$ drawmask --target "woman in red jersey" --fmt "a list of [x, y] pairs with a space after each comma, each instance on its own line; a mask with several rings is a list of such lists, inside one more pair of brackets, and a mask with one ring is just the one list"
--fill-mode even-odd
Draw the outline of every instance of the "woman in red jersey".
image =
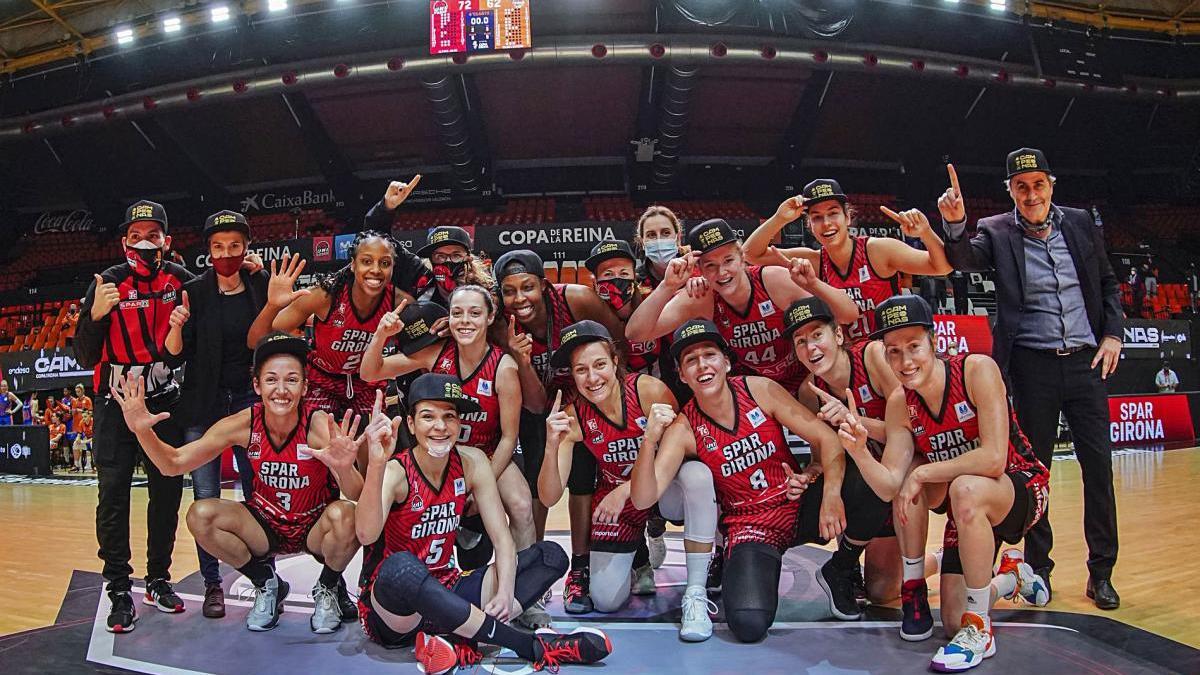
[[[504, 623], [537, 601], [567, 569], [566, 553], [554, 542], [539, 542], [517, 553], [507, 527], [490, 462], [480, 450], [456, 444], [461, 432], [461, 415], [480, 411], [479, 405], [466, 396], [457, 377], [433, 373], [419, 376], [409, 389], [407, 417], [386, 418], [377, 403], [368, 431], [369, 463], [356, 524], [359, 540], [366, 545], [360, 592], [360, 620], [368, 638], [392, 649], [415, 643], [416, 658], [426, 675], [435, 675], [480, 661], [479, 641], [507, 647], [538, 669], [569, 663], [591, 663], [603, 659], [612, 649], [607, 637], [597, 629], [582, 628], [565, 635], [544, 629], [532, 634], [517, 630]], [[459, 521], [470, 498], [475, 499], [496, 552], [495, 564], [464, 573], [456, 566], [453, 552]], [[404, 422], [415, 440], [412, 447], [396, 450], [397, 434]]]
[[1046, 586], [1014, 548], [1006, 552], [994, 577], [992, 567], [999, 539], [1014, 544], [1044, 515], [1048, 493], [1048, 471], [1033, 453], [1013, 415], [998, 366], [986, 355], [965, 354], [943, 359], [936, 357], [932, 311], [923, 298], [899, 295], [882, 303], [876, 310], [877, 331], [871, 337], [883, 340], [887, 361], [902, 386], [889, 394], [886, 410], [886, 445], [881, 463], [866, 446], [870, 433], [855, 413], [848, 413], [839, 433], [848, 451], [880, 499], [893, 500], [894, 520], [904, 557], [901, 637], [916, 642], [933, 634], [923, 570], [929, 510], [947, 514], [941, 579], [942, 619], [950, 643], [937, 651], [930, 666], [939, 672], [971, 669], [996, 652], [988, 610], [997, 597], [1021, 597], [1034, 604], [1046, 604]]
[[[898, 213], [881, 206], [881, 211], [899, 224], [904, 237], [920, 238], [926, 250], [918, 250], [899, 240], [886, 237], [852, 236], [849, 230], [856, 212], [836, 180], [819, 178], [805, 186], [800, 195], [784, 201], [773, 216], [756, 229], [745, 242], [746, 259], [758, 264], [787, 265], [792, 258], [808, 259], [824, 282], [846, 291], [859, 306], [862, 314], [856, 322], [845, 324], [847, 341], [863, 341], [874, 328], [874, 308], [888, 298], [899, 293], [898, 274], [938, 276], [949, 274], [952, 270], [945, 256], [942, 240], [932, 229], [927, 218], [917, 208]], [[770, 242], [784, 227], [802, 215], [806, 217], [809, 229], [820, 246], [817, 250], [807, 248], [775, 249]]]

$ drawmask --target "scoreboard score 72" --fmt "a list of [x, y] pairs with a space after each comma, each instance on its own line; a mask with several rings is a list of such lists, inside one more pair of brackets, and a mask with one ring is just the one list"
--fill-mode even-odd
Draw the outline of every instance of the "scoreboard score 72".
[[512, 49], [526, 49], [532, 46], [530, 27], [530, 0], [430, 0], [430, 54], [462, 53]]

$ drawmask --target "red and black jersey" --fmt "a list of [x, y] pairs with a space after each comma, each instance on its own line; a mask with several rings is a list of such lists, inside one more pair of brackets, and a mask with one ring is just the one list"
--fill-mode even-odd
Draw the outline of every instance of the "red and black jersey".
[[351, 292], [353, 281], [343, 286], [332, 300], [326, 319], [314, 318], [313, 348], [308, 357], [309, 364], [329, 374], [357, 373], [362, 358], [383, 314], [395, 308], [395, 286], [387, 284], [375, 309], [367, 316], [360, 316], [353, 304]]
[[825, 249], [820, 249], [820, 279], [831, 286], [845, 291], [860, 308], [860, 317], [855, 323], [844, 327], [850, 341], [866, 340], [875, 327], [874, 308], [888, 298], [900, 293], [897, 273], [885, 278], [877, 273], [869, 260], [868, 243], [871, 238], [867, 236], [852, 237], [852, 254], [848, 268], [843, 272], [838, 269]]
[[433, 576], [446, 586], [460, 574], [453, 554], [459, 521], [465, 510], [468, 495], [462, 457], [456, 448], [450, 451], [444, 476], [440, 486], [435, 486], [422, 472], [415, 458], [413, 448], [396, 452], [389, 461], [398, 462], [405, 472], [408, 488], [407, 499], [391, 506], [381, 535], [377, 541], [365, 548], [360, 586], [367, 587], [374, 579], [382, 562], [393, 553], [404, 551], [411, 553], [425, 564]]
[[735, 421], [733, 428], [723, 427], [700, 409], [696, 399], [690, 401], [681, 409], [692, 427], [699, 459], [710, 469], [721, 508], [722, 523], [731, 539], [737, 540], [744, 531], [753, 531], [758, 539], [784, 549], [793, 542], [800, 503], [786, 499], [786, 463], [795, 471], [799, 470], [785, 440], [782, 426], [760, 408], [749, 391], [745, 377], [729, 377], [729, 394], [733, 397]]
[[[566, 327], [577, 322], [567, 300], [566, 291], [569, 284], [544, 284], [543, 291], [547, 314], [547, 335], [532, 335], [533, 343], [531, 358], [533, 367], [544, 383], [550, 381], [552, 374], [559, 385], [566, 384], [569, 380], [565, 373], [550, 373], [550, 359], [553, 351], [559, 348], [561, 335]], [[515, 330], [519, 335], [531, 332], [524, 326], [510, 317], [515, 324]]]
[[300, 406], [298, 423], [286, 440], [280, 445], [275, 444], [265, 426], [263, 405], [260, 401], [251, 407], [251, 431], [247, 447], [247, 455], [253, 470], [253, 492], [249, 504], [272, 520], [283, 523], [305, 523], [319, 516], [326, 506], [335, 500], [337, 485], [334, 477], [324, 463], [313, 457], [306, 440], [312, 409], [305, 403]]
[[496, 380], [497, 370], [505, 351], [492, 345], [484, 358], [474, 371], [466, 375], [461, 373], [456, 342], [452, 339], [446, 341], [435, 361], [431, 372], [456, 376], [461, 380], [463, 393], [481, 406], [480, 412], [461, 414], [461, 428], [458, 443], [480, 449], [490, 458], [494, 453], [502, 434], [500, 406]]
[[[976, 407], [968, 396], [965, 378], [965, 360], [969, 355], [961, 354], [941, 360], [946, 372], [946, 386], [941, 407], [937, 413], [932, 412], [924, 400], [914, 389], [904, 391], [915, 448], [931, 462], [951, 460], [980, 446], [981, 440]], [[1006, 472], [1021, 471], [1048, 474], [1047, 470], [1035, 456], [1028, 441], [1020, 429], [1010, 405], [1009, 410], [1009, 433]]]
[[662, 353], [665, 340], [661, 337], [650, 341], [644, 342], [629, 341], [630, 352], [628, 368], [632, 371], [650, 374], [653, 367], [658, 363]]
[[[845, 347], [850, 363], [850, 388], [854, 393], [856, 412], [858, 416], [881, 420], [886, 418], [887, 396], [880, 393], [870, 381], [865, 362], [865, 352], [871, 341], [863, 340]], [[814, 383], [820, 389], [846, 403], [843, 399], [844, 391], [835, 391], [821, 378], [814, 376]], [[873, 439], [868, 439], [868, 446], [877, 458], [882, 457], [883, 444]]]
[[782, 310], [776, 306], [766, 288], [763, 279], [763, 266], [751, 265], [745, 269], [751, 286], [751, 295], [744, 313], [735, 309], [714, 292], [714, 306], [713, 319], [721, 334], [738, 358], [734, 366], [736, 374], [764, 376], [777, 382], [790, 391], [796, 391], [807, 375], [807, 370], [798, 360], [791, 342], [783, 333], [785, 322]]
[[625, 375], [622, 391], [622, 418], [620, 422], [612, 421], [590, 401], [581, 395], [576, 397], [576, 413], [584, 444], [597, 460], [598, 480], [597, 489], [610, 490], [628, 481], [639, 451], [647, 422], [647, 417], [642, 407], [638, 393], [638, 381], [641, 375], [635, 373]]
[[151, 277], [138, 276], [128, 264], [115, 265], [102, 273], [103, 282], [116, 284], [120, 299], [108, 315], [99, 322], [92, 322], [90, 313], [95, 297], [94, 284], [86, 296], [75, 346], [82, 361], [84, 352], [92, 356], [86, 360], [94, 363], [93, 386], [98, 395], [106, 395], [110, 388], [123, 389], [122, 380], [126, 374], [145, 377], [146, 392], [149, 397], [177, 386], [171, 368], [178, 365], [177, 359], [166, 352], [165, 340], [170, 328], [169, 317], [176, 306], [182, 304], [181, 292], [185, 283], [194, 279], [194, 275], [175, 263], [164, 261], [160, 270]]

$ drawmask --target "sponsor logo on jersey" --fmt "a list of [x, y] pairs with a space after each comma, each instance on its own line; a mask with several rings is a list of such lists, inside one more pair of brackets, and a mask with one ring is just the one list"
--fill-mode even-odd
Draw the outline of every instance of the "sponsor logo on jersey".
[[298, 460], [311, 460], [313, 456], [310, 446], [303, 444], [297, 444], [297, 456]]
[[465, 478], [459, 477], [454, 480], [454, 491], [456, 496], [460, 496], [466, 494]]
[[411, 506], [411, 511], [416, 512], [420, 511], [424, 509], [424, 505], [422, 497], [419, 493], [415, 493], [412, 495]]
[[959, 422], [963, 422], [975, 418], [975, 413], [971, 408], [968, 402], [964, 401], [956, 403], [954, 407], [956, 416]]
[[873, 398], [869, 385], [863, 384], [858, 388], [858, 392], [859, 400], [864, 403], [871, 401]]
[[640, 429], [645, 430], [647, 425], [647, 418], [644, 416], [636, 418], [635, 423]]
[[161, 297], [162, 302], [169, 304], [176, 302], [177, 294], [176, 289], [169, 284], [163, 289]]
[[753, 428], [756, 428], [766, 421], [766, 416], [759, 407], [755, 407], [746, 414], [747, 421], [749, 421]]
[[603, 434], [597, 431], [592, 437], [590, 442], [594, 445], [603, 445], [605, 438]]
[[587, 421], [587, 426], [589, 431], [598, 431], [598, 424], [597, 420], [593, 418], [589, 418]]
[[717, 451], [718, 447], [717, 443], [713, 437], [709, 436], [704, 436], [701, 440], [701, 444], [704, 451], [713, 452]]
[[761, 316], [766, 317], [774, 314], [776, 310], [772, 301], [766, 300], [758, 304], [758, 309]]
[[871, 275], [868, 266], [864, 265], [859, 268], [859, 282], [866, 282], [871, 279]]
[[477, 388], [476, 389], [479, 396], [492, 396], [493, 392], [492, 381], [480, 379], [477, 384]]
[[256, 460], [260, 458], [261, 454], [261, 445], [257, 442], [252, 442], [247, 449], [247, 455], [248, 459], [252, 460]]

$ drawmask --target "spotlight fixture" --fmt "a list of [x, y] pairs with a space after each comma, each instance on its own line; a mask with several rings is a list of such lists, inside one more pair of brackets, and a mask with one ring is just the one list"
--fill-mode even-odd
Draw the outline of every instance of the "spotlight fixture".
[[228, 6], [224, 5], [217, 5], [212, 7], [210, 14], [212, 23], [218, 23], [226, 21], [230, 18], [230, 11]]
[[181, 31], [182, 27], [182, 23], [180, 17], [176, 16], [172, 16], [165, 18], [162, 22], [162, 29], [164, 33], [176, 33]]
[[268, 10], [271, 12], [277, 12], [282, 11], [287, 9], [288, 5], [288, 0], [268, 0]]
[[115, 34], [116, 40], [119, 45], [128, 45], [134, 41], [134, 32], [132, 28], [128, 27], [118, 28]]

